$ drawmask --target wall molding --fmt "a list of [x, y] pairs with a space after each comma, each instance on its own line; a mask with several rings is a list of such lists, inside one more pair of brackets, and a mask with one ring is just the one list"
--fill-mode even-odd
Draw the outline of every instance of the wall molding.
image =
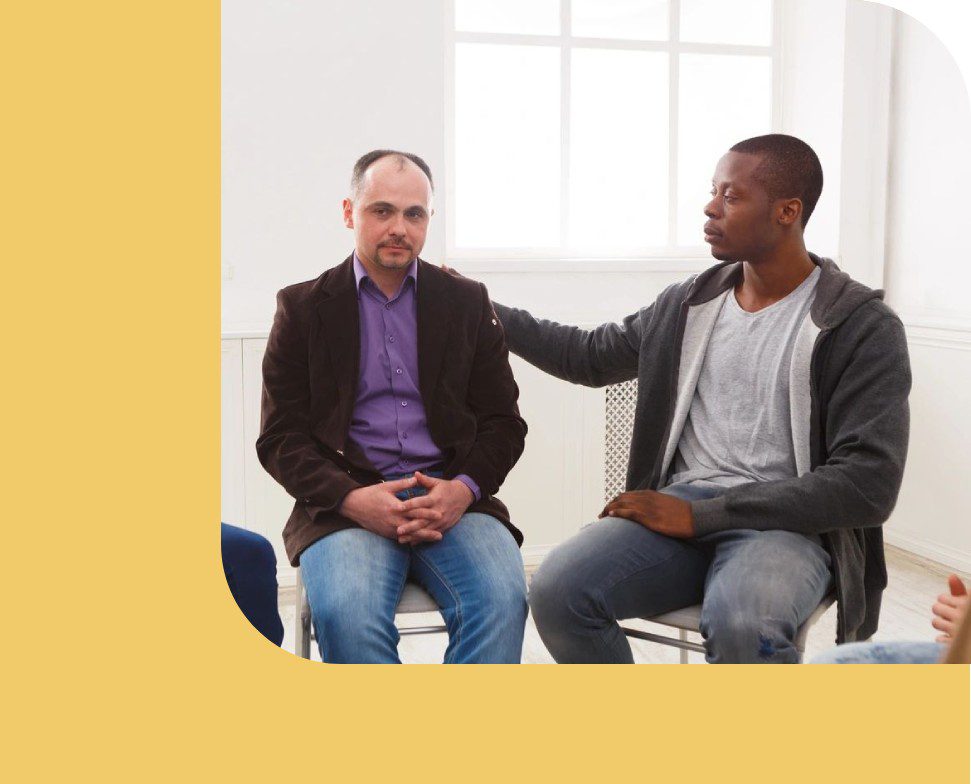
[[633, 273], [656, 274], [696, 274], [712, 266], [714, 262], [710, 255], [705, 256], [693, 255], [652, 258], [545, 258], [524, 256], [503, 258], [484, 256], [474, 256], [450, 257], [446, 263], [463, 274], [476, 275], [486, 273], [499, 274], [548, 273], [573, 273], [598, 275], [606, 273], [626, 274]]
[[884, 528], [884, 535], [886, 543], [906, 551], [929, 559], [945, 566], [967, 573], [971, 573], [971, 554], [945, 545], [938, 544], [912, 536], [912, 535]]
[[911, 344], [930, 347], [971, 351], [971, 322], [962, 325], [961, 320], [946, 321], [941, 319], [902, 317], [908, 340]]

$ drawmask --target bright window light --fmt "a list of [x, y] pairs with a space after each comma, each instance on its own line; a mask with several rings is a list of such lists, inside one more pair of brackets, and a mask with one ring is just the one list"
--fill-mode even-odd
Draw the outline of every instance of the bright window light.
[[669, 9], [667, 0], [571, 0], [571, 29], [573, 36], [614, 39], [641, 40], [667, 40], [669, 36]]
[[455, 29], [461, 31], [547, 35], [558, 35], [560, 30], [560, 0], [455, 0]]
[[494, 0], [454, 0], [454, 30], [449, 51], [454, 70], [450, 78], [449, 185], [445, 197], [447, 257], [457, 259], [631, 259], [708, 257], [701, 232], [712, 174], [719, 157], [737, 140], [774, 131], [775, 80], [781, 56], [773, 25], [773, 0]]
[[[667, 107], [668, 57], [661, 52], [620, 51], [579, 49], [572, 51], [569, 244], [576, 249], [594, 252], [604, 249], [626, 250], [650, 246], [663, 247], [667, 244], [668, 220], [668, 116]], [[636, 94], [630, 87], [638, 84]]]
[[456, 245], [467, 247], [527, 248], [559, 246], [560, 239], [560, 62], [557, 48], [484, 44], [458, 44], [455, 55], [455, 204], [460, 205], [455, 218]]

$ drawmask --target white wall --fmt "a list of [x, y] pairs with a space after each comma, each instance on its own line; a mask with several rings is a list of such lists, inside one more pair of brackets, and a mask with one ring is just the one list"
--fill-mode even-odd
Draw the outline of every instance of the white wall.
[[888, 300], [903, 318], [908, 331], [914, 379], [911, 444], [905, 481], [898, 507], [886, 528], [888, 540], [966, 570], [971, 570], [971, 480], [971, 301], [971, 256], [963, 207], [971, 177], [971, 106], [966, 85], [954, 61], [937, 37], [914, 19], [898, 13], [895, 33], [885, 274]]
[[[340, 204], [346, 193], [352, 164], [363, 153], [378, 147], [396, 147], [423, 155], [435, 173], [444, 173], [444, 45], [442, 16], [445, 0], [414, 2], [303, 2], [280, 0], [235, 0], [222, 5], [223, 134], [223, 289], [223, 332], [266, 330], [273, 316], [275, 292], [284, 285], [318, 276], [322, 270], [341, 262], [352, 250], [351, 235], [342, 223]], [[433, 258], [441, 258], [444, 245], [444, 222], [439, 219], [432, 224], [426, 252]]]
[[891, 304], [910, 323], [971, 329], [971, 309], [968, 296], [971, 289], [971, 270], [967, 221], [962, 213], [971, 179], [971, 109], [966, 83], [950, 54], [927, 28], [911, 18], [898, 13], [895, 42], [892, 141], [887, 241], [887, 286]]

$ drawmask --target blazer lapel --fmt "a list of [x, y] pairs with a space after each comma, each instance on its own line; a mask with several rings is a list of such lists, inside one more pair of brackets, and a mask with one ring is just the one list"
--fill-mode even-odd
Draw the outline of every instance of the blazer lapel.
[[340, 421], [346, 424], [345, 431], [349, 426], [357, 391], [360, 359], [360, 339], [359, 306], [353, 267], [353, 257], [349, 257], [336, 272], [324, 290], [317, 306], [320, 324], [320, 346], [310, 346], [311, 351], [324, 350], [329, 354], [337, 383], [339, 409], [341, 414]]
[[444, 274], [430, 267], [426, 262], [418, 260], [417, 311], [418, 315], [417, 334], [419, 376], [419, 385], [422, 398], [427, 410], [428, 404], [432, 401], [443, 363], [448, 335], [448, 329], [451, 318], [452, 304], [447, 295]]

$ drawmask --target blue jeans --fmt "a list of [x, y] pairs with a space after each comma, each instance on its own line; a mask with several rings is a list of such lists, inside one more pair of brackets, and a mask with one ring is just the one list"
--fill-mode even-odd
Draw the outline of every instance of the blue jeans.
[[272, 546], [263, 536], [222, 522], [221, 527], [221, 545], [224, 573], [231, 592], [243, 614], [259, 632], [276, 645], [282, 645], [284, 631], [278, 610], [278, 587], [276, 575], [276, 559]]
[[[700, 630], [705, 640], [706, 658], [709, 663], [796, 663], [800, 659], [793, 642], [797, 632], [828, 591], [831, 582], [830, 557], [817, 538], [780, 530], [731, 530], [689, 540], [666, 537], [627, 519], [607, 517], [589, 526], [549, 554], [533, 578], [530, 591], [530, 604], [538, 632], [557, 663], [633, 663], [631, 648], [617, 620], [651, 616], [702, 603]], [[683, 484], [669, 486], [662, 491], [689, 501], [715, 497], [725, 490]]]
[[527, 611], [525, 576], [520, 552], [510, 532], [496, 518], [480, 513], [467, 513], [437, 542], [405, 546], [361, 528], [342, 529], [315, 542], [302, 552], [300, 561], [322, 661], [336, 663], [400, 663], [396, 647], [400, 636], [394, 622], [395, 610], [407, 580], [419, 583], [438, 603], [450, 636], [444, 663], [516, 663], [520, 662]]
[[864, 642], [841, 645], [815, 657], [810, 664], [939, 664], [947, 648], [945, 644], [933, 642], [908, 642]]

